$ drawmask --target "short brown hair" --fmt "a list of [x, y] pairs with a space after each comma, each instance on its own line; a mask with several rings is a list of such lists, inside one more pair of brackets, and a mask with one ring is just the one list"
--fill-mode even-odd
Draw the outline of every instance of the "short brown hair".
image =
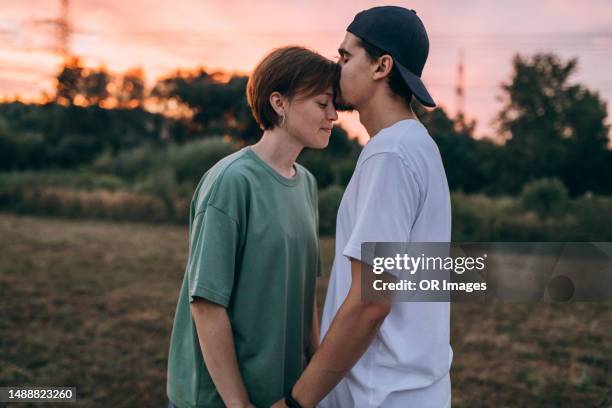
[[263, 58], [255, 68], [248, 81], [246, 91], [248, 104], [257, 123], [264, 130], [271, 129], [280, 123], [281, 118], [276, 114], [269, 101], [270, 96], [273, 92], [277, 92], [290, 99], [299, 94], [308, 97], [323, 93], [330, 87], [335, 90], [339, 81], [340, 69], [339, 65], [334, 62], [307, 48], [296, 46], [288, 46], [273, 50]]

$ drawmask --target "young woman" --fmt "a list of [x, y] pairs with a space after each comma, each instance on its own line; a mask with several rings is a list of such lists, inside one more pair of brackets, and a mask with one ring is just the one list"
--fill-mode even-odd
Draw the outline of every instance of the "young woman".
[[256, 120], [264, 131], [260, 141], [221, 160], [204, 175], [193, 196], [190, 213], [190, 242], [188, 262], [175, 316], [169, 355], [167, 393], [172, 405], [179, 407], [236, 407], [269, 406], [287, 393], [299, 377], [318, 344], [318, 322], [315, 304], [315, 282], [319, 267], [317, 188], [315, 178], [295, 161], [304, 147], [323, 149], [327, 146], [336, 114], [333, 91], [339, 75], [338, 65], [302, 47], [286, 47], [272, 51], [256, 66], [247, 86], [247, 99]]

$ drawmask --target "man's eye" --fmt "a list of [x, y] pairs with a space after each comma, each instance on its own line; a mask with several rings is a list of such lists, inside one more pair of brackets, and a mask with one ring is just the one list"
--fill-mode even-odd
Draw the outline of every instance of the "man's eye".
[[326, 108], [327, 106], [327, 104], [325, 103], [318, 103], [318, 105], [322, 108]]

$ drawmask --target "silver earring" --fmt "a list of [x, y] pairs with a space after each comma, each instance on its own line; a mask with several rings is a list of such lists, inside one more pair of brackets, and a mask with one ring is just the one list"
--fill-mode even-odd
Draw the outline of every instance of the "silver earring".
[[280, 127], [283, 127], [285, 123], [286, 116], [284, 111], [283, 110], [281, 117]]

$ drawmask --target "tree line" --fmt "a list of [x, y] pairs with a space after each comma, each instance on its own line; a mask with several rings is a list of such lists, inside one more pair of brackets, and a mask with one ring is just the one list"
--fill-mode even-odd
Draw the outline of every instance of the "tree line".
[[[57, 76], [55, 93], [42, 104], [7, 102], [0, 104], [0, 171], [41, 170], [52, 168], [77, 169], [90, 164], [102, 155], [117, 155], [126, 150], [145, 145], [163, 148], [216, 136], [223, 136], [238, 145], [254, 143], [261, 133], [246, 104], [245, 89], [248, 77], [199, 69], [192, 71], [178, 70], [147, 88], [143, 70], [133, 69], [121, 74], [112, 73], [103, 67], [85, 67], [79, 59], [71, 59], [65, 63]], [[475, 122], [467, 122], [463, 116], [452, 117], [443, 109], [426, 110], [416, 103], [414, 109], [439, 146], [451, 189], [469, 193], [516, 194], [529, 182], [546, 178], [559, 180], [573, 197], [589, 192], [601, 194], [612, 194], [612, 153], [609, 147], [606, 105], [597, 92], [571, 80], [579, 65], [576, 59], [564, 60], [553, 54], [538, 54], [531, 56], [517, 55], [512, 59], [512, 75], [500, 88], [503, 105], [496, 118], [494, 138], [474, 139]], [[340, 128], [335, 128], [328, 150], [321, 152], [305, 151], [300, 159], [316, 176], [321, 187], [347, 183], [361, 147]]]

